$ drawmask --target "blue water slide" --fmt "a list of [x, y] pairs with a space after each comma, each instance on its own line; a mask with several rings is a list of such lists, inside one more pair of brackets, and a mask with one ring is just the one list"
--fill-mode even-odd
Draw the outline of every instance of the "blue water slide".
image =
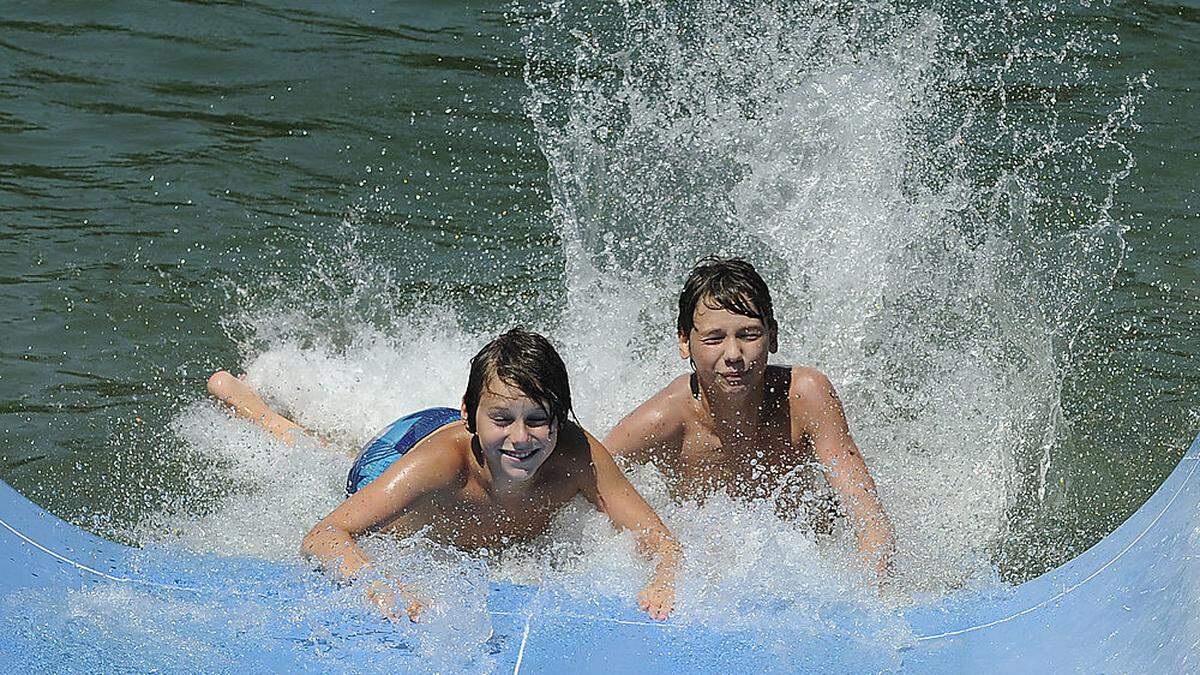
[[[353, 602], [337, 602], [337, 594], [354, 592], [333, 587], [309, 569], [261, 560], [135, 549], [101, 539], [52, 516], [0, 482], [0, 661], [8, 672], [365, 672], [471, 668], [502, 672], [917, 672], [1200, 672], [1200, 531], [1195, 521], [1200, 498], [1200, 437], [1155, 494], [1117, 530], [1068, 564], [1019, 586], [960, 592], [904, 611], [905, 636], [887, 648], [857, 637], [853, 627], [878, 625], [860, 606], [822, 607], [822, 622], [848, 630], [801, 631], [785, 658], [762, 643], [763, 630], [788, 640], [790, 625], [760, 626], [753, 632], [724, 631], [675, 621], [653, 622], [618, 600], [582, 602], [543, 588], [495, 584], [487, 600], [488, 632], [469, 644], [481, 644], [477, 659], [440, 668], [428, 661], [446, 649], [418, 626], [388, 624]], [[453, 629], [437, 639], [455, 641]]]

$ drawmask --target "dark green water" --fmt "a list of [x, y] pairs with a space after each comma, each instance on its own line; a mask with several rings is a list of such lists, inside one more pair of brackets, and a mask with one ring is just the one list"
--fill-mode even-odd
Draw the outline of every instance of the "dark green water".
[[[352, 318], [388, 332], [392, 316], [417, 313], [428, 300], [454, 307], [463, 332], [486, 333], [520, 319], [546, 327], [572, 324], [570, 290], [587, 284], [567, 264], [573, 246], [594, 254], [608, 240], [613, 265], [627, 272], [683, 266], [714, 240], [702, 229], [674, 228], [670, 245], [638, 228], [638, 207], [697, 191], [695, 204], [675, 212], [703, 221], [712, 211], [699, 183], [687, 166], [639, 161], [637, 176], [610, 168], [624, 201], [594, 210], [609, 224], [590, 231], [563, 225], [564, 175], [575, 160], [552, 135], [555, 102], [590, 100], [562, 83], [571, 66], [566, 40], [557, 56], [553, 11], [496, 3], [32, 3], [4, 2], [0, 25], [0, 477], [54, 512], [106, 531], [135, 523], [192, 485], [193, 506], [222, 499], [221, 479], [201, 478], [206, 462], [170, 428], [182, 408], [202, 398], [205, 378], [216, 367], [235, 367], [264, 347], [250, 323], [301, 314], [308, 334], [351, 343]], [[1048, 452], [1015, 452], [1006, 522], [992, 554], [1010, 578], [1025, 578], [1072, 556], [1112, 529], [1154, 490], [1200, 428], [1200, 283], [1198, 220], [1200, 5], [1155, 3], [1062, 6], [1048, 28], [1027, 17], [991, 44], [961, 26], [987, 25], [986, 8], [925, 7], [943, 20], [948, 52], [970, 72], [961, 82], [985, 83], [1007, 58], [1024, 65], [1028, 83], [1008, 71], [1003, 103], [965, 86], [943, 94], [942, 112], [912, 119], [912, 134], [935, 136], [964, 110], [1000, 123], [995, 142], [972, 145], [970, 176], [1004, 172], [1048, 124], [1087, 130], [1114, 124], [1114, 132], [1071, 153], [1042, 210], [1102, 212], [1122, 244], [1104, 254], [1100, 272], [1061, 256], [1010, 283], [1019, 292], [1063, 270], [1072, 283], [1046, 283], [1048, 294], [1072, 292], [1054, 332], [1053, 385], [1062, 389]], [[1054, 40], [1069, 32], [1085, 45], [1068, 64], [1088, 66], [1073, 86], [1041, 87], [1038, 77], [1070, 79], [1056, 71]], [[1025, 252], [1031, 260], [1060, 234], [1045, 228]], [[682, 240], [669, 265], [637, 249], [670, 248]], [[1112, 205], [1096, 206], [1097, 184], [1112, 179]], [[827, 3], [812, 15], [837, 24], [840, 9]], [[824, 49], [873, 50], [850, 37]], [[740, 253], [738, 239], [719, 235], [715, 247]], [[766, 270], [787, 268], [782, 255], [763, 255]], [[532, 115], [529, 97], [559, 93]], [[668, 272], [648, 285], [667, 290], [679, 279]], [[670, 341], [669, 324], [653, 316], [646, 320]], [[1014, 296], [1016, 305], [1047, 297], [1032, 291]], [[1114, 114], [1126, 96], [1131, 115]], [[563, 89], [528, 84], [557, 80]]]
[[234, 347], [220, 324], [233, 283], [277, 274], [281, 285], [301, 283], [308, 247], [353, 218], [373, 244], [397, 259], [419, 248], [431, 263], [418, 270], [399, 264], [393, 271], [416, 299], [428, 287], [472, 305], [471, 288], [527, 283], [537, 272], [515, 264], [498, 277], [487, 267], [454, 264], [465, 254], [499, 262], [528, 249], [554, 248], [546, 227], [525, 214], [540, 209], [546, 166], [532, 146], [520, 107], [522, 58], [514, 29], [496, 8], [409, 3], [339, 14], [326, 7], [150, 3], [104, 6], [10, 5], [3, 22], [2, 157], [5, 349], [3, 374], [5, 479], [61, 513], [103, 509], [121, 474], [114, 474], [116, 455], [166, 441], [159, 431], [180, 401], [195, 399], [213, 365], [233, 362]]

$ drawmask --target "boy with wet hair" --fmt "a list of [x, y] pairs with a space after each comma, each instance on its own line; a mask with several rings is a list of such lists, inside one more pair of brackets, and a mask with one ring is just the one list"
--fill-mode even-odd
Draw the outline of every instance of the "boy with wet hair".
[[877, 496], [875, 484], [850, 433], [838, 395], [827, 377], [812, 367], [767, 365], [768, 354], [778, 351], [778, 329], [769, 290], [753, 266], [741, 259], [705, 258], [691, 271], [679, 296], [677, 327], [679, 355], [690, 362], [693, 373], [677, 378], [619, 422], [603, 441], [613, 454], [633, 463], [652, 462], [664, 475], [675, 499], [701, 499], [721, 489], [736, 497], [774, 499], [778, 513], [786, 517], [821, 517], [812, 512], [816, 473], [822, 473], [855, 530], [862, 557], [881, 585], [890, 573], [895, 544], [892, 527]]
[[[502, 547], [512, 542], [529, 541], [547, 530], [554, 514], [581, 493], [620, 528], [633, 530], [642, 553], [657, 560], [653, 578], [638, 597], [639, 605], [655, 619], [665, 619], [674, 607], [674, 585], [681, 555], [677, 541], [626, 478], [605, 448], [574, 421], [566, 367], [551, 343], [537, 334], [514, 328], [486, 345], [471, 361], [467, 387], [460, 409], [437, 408], [416, 412], [392, 423], [366, 444], [351, 468], [347, 484], [348, 497], [305, 536], [301, 549], [343, 580], [363, 575], [372, 563], [356, 541], [359, 536], [378, 531], [407, 536], [422, 530], [428, 538], [466, 550]], [[209, 379], [210, 392], [290, 445], [305, 430], [272, 410], [243, 382], [222, 370]], [[395, 580], [376, 579], [367, 593], [389, 618], [397, 617], [396, 596], [402, 598], [409, 619], [416, 620], [424, 602]]]

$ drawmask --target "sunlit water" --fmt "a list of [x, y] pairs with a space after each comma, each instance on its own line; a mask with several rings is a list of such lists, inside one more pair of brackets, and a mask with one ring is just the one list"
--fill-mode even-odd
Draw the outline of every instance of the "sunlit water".
[[[101, 532], [163, 552], [183, 550], [296, 561], [299, 538], [342, 499], [350, 451], [404, 412], [460, 401], [469, 356], [504, 327], [523, 325], [550, 335], [570, 367], [578, 417], [597, 436], [684, 369], [672, 336], [675, 293], [690, 266], [704, 253], [740, 255], [755, 262], [774, 291], [782, 345], [772, 362], [816, 365], [834, 380], [898, 535], [897, 584], [883, 599], [867, 589], [845, 526], [823, 541], [765, 506], [715, 497], [702, 504], [672, 503], [654, 470], [634, 469], [631, 477], [686, 546], [676, 620], [737, 632], [784, 620], [798, 633], [829, 631], [829, 605], [860, 604], [876, 625], [840, 627], [868, 648], [891, 652], [912, 640], [897, 609], [962, 588], [1026, 578], [1095, 540], [1140, 502], [1177, 458], [1194, 425], [1195, 249], [1171, 239], [1186, 228], [1195, 189], [1166, 194], [1181, 206], [1163, 212], [1151, 176], [1137, 173], [1139, 141], [1162, 137], [1138, 121], [1185, 84], [1164, 54], [1160, 71], [1120, 60], [1148, 47], [1114, 37], [1132, 18], [1087, 8], [803, 3], [551, 3], [484, 12], [462, 25], [427, 7], [376, 20], [298, 11], [285, 20], [343, 61], [356, 39], [371, 45], [339, 90], [336, 78], [302, 79], [287, 61], [287, 40], [251, 48], [249, 35], [285, 19], [256, 10], [244, 37], [201, 37], [189, 48], [241, 61], [264, 49], [270, 73], [255, 81], [228, 62], [170, 77], [133, 52], [150, 85], [124, 95], [132, 115], [215, 114], [192, 136], [95, 135], [103, 189], [145, 207], [94, 203], [57, 221], [32, 204], [39, 190], [79, 197], [28, 158], [5, 189], [12, 212], [28, 214], [22, 236], [58, 237], [55, 279], [86, 278], [17, 327], [7, 383], [93, 377], [94, 385], [59, 385], [42, 404], [15, 394], [12, 453], [7, 478]], [[373, 540], [370, 551], [436, 598], [421, 653], [462, 668], [489, 636], [480, 596], [488, 578], [545, 584], [577, 597], [634, 596], [649, 572], [630, 539], [581, 502], [567, 509], [538, 543], [513, 551], [465, 557], [418, 541]], [[202, 397], [203, 378], [217, 366], [241, 372], [276, 407], [335, 446], [283, 445]], [[130, 606], [135, 621], [159, 613], [205, 611], [83, 595], [74, 606]], [[797, 642], [760, 631], [759, 640], [786, 658]], [[1141, 151], [1179, 163], [1195, 159], [1170, 145]], [[97, 221], [107, 230], [92, 254], [77, 252]], [[38, 55], [7, 82], [37, 82]], [[405, 78], [378, 92], [395, 54]], [[152, 45], [171, 27], [128, 29]], [[53, 412], [79, 414], [86, 424], [45, 422]], [[78, 110], [97, 113], [86, 94], [69, 94]], [[39, 342], [36, 321], [53, 324], [56, 338]], [[71, 450], [60, 457], [38, 446], [47, 438]], [[1133, 446], [1147, 459], [1132, 466], [1120, 459]], [[15, 34], [42, 32], [25, 24], [5, 24]], [[97, 70], [94, 87], [120, 78]], [[105, 454], [83, 453], [105, 436]]]

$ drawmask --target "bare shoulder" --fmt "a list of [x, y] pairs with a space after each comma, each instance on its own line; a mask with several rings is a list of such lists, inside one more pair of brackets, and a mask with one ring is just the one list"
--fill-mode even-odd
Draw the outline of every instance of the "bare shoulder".
[[350, 529], [356, 531], [385, 526], [408, 510], [430, 501], [446, 504], [456, 501], [470, 481], [469, 459], [470, 437], [461, 424], [452, 424], [435, 431], [398, 458], [377, 478], [361, 488], [333, 512], [346, 523], [356, 523]]
[[838, 398], [835, 387], [826, 375], [817, 369], [805, 366], [792, 366], [791, 371], [791, 381], [789, 387], [789, 397], [793, 411], [813, 413], [827, 410], [831, 404], [838, 404]]
[[691, 383], [689, 375], [683, 375], [676, 378], [636, 408], [617, 424], [618, 428], [633, 426], [645, 430], [653, 429], [656, 436], [670, 436], [673, 430], [681, 426], [694, 405], [694, 400], [691, 395]]
[[473, 436], [466, 428], [465, 423], [457, 422], [445, 426], [435, 431], [419, 442], [407, 453], [396, 462], [397, 465], [403, 465], [412, 478], [424, 482], [428, 488], [439, 489], [452, 489], [464, 487], [469, 479], [472, 453]]
[[680, 376], [635, 409], [618, 423], [604, 438], [604, 445], [612, 455], [624, 457], [626, 461], [640, 463], [654, 458], [657, 454], [678, 444], [683, 435], [683, 429], [694, 403], [691, 393], [689, 376]]
[[644, 422], [653, 423], [657, 425], [668, 426], [682, 422], [693, 407], [694, 400], [691, 389], [690, 375], [684, 375], [676, 378], [665, 387], [634, 410], [630, 417], [638, 416]]

